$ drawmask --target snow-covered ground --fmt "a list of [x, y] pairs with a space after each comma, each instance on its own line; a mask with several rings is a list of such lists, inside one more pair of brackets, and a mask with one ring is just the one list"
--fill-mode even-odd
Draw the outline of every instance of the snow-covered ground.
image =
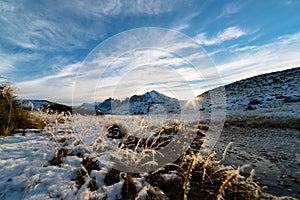
[[1, 141], [0, 150], [0, 161], [1, 165], [0, 172], [0, 199], [48, 199], [52, 197], [65, 197], [69, 194], [73, 194], [75, 189], [70, 183], [70, 179], [76, 176], [76, 170], [80, 164], [79, 158], [68, 158], [68, 162], [63, 167], [49, 166], [48, 161], [51, 160], [54, 154], [57, 144], [48, 137], [44, 131], [38, 134], [34, 133], [27, 133], [23, 136], [19, 134], [13, 136], [7, 137]]
[[[27, 132], [1, 138], [0, 149], [0, 199], [86, 199], [95, 198], [100, 199], [105, 197], [109, 199], [120, 199], [123, 181], [108, 185], [104, 183], [106, 175], [114, 164], [111, 158], [120, 156], [125, 151], [120, 151], [118, 144], [120, 140], [108, 138], [106, 136], [107, 127], [112, 124], [118, 124], [125, 127], [133, 135], [137, 135], [145, 137], [149, 136], [155, 128], [161, 127], [164, 120], [159, 116], [156, 120], [152, 115], [151, 119], [144, 116], [87, 116], [76, 115], [72, 116], [60, 116], [55, 120], [52, 119], [51, 123], [42, 131], [38, 133], [28, 130]], [[81, 170], [86, 170], [85, 166], [82, 164], [87, 157], [91, 157], [97, 159], [98, 170], [93, 170], [85, 175], [83, 185], [79, 188], [77, 180]], [[141, 200], [143, 196], [142, 188], [147, 186], [143, 177], [135, 179], [141, 190]], [[95, 179], [97, 187], [93, 192], [89, 187], [90, 180]], [[130, 151], [129, 154], [136, 163], [141, 158], [135, 157], [136, 153]], [[62, 161], [52, 159], [56, 157], [61, 158]], [[156, 165], [153, 161], [151, 164]]]

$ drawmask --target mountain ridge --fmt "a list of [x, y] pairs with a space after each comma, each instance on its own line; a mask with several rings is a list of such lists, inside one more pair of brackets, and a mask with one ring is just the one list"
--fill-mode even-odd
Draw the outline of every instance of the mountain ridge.
[[149, 112], [156, 113], [180, 113], [180, 107], [179, 100], [174, 98], [169, 97], [154, 90], [140, 95], [136, 94], [130, 97], [129, 97], [122, 101], [115, 99], [109, 98], [100, 103], [96, 102], [94, 104], [96, 109], [103, 113], [112, 114], [129, 114], [133, 115], [138, 114], [149, 114]]
[[[248, 111], [255, 110], [260, 108], [271, 109], [275, 110], [291, 104], [299, 104], [300, 100], [300, 67], [295, 67], [297, 68], [293, 68], [281, 71], [263, 74], [256, 76], [244, 79], [228, 84], [224, 86], [226, 94], [226, 109], [229, 114], [234, 112], [241, 111]], [[221, 88], [219, 87], [210, 90], [205, 92], [195, 97], [200, 100], [203, 110], [207, 110], [214, 105], [210, 105], [210, 94]]]
[[[296, 67], [290, 69], [258, 75], [231, 83], [224, 86], [226, 94], [226, 109], [227, 113], [231, 114], [238, 111], [249, 111], [261, 108], [273, 108], [278, 109], [284, 106], [294, 104], [299, 104], [300, 100], [300, 67]], [[79, 106], [73, 107], [73, 109], [91, 110], [93, 111], [98, 110], [103, 113], [112, 114], [148, 114], [149, 112], [156, 113], [180, 113], [180, 102], [178, 99], [169, 97], [154, 90], [138, 95], [136, 94], [123, 100], [114, 99], [110, 97], [101, 102], [88, 103], [84, 103]], [[195, 97], [198, 101], [200, 111], [210, 112], [212, 105], [210, 101], [210, 94], [221, 87], [217, 87], [201, 94]], [[34, 108], [42, 107], [54, 103], [47, 100], [24, 100], [27, 102], [31, 102]]]

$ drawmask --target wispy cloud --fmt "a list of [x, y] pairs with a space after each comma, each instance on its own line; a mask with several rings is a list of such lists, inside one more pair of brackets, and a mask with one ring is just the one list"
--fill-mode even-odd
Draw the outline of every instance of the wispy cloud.
[[168, 1], [147, 1], [147, 4], [140, 0], [132, 1], [122, 1], [118, 0], [110, 1], [82, 1], [76, 0], [71, 3], [68, 1], [62, 1], [58, 3], [43, 1], [45, 2], [37, 2], [27, 3], [23, 1], [7, 2], [0, 2], [0, 20], [1, 32], [0, 39], [7, 41], [11, 44], [25, 49], [55, 51], [60, 50], [64, 50], [80, 48], [84, 48], [87, 41], [93, 39], [98, 39], [102, 37], [110, 27], [107, 23], [114, 17], [119, 15], [126, 16], [135, 16], [143, 14], [148, 15], [155, 15], [166, 12], [170, 12], [175, 4]]
[[61, 70], [55, 74], [46, 76], [39, 78], [21, 82], [16, 83], [21, 92], [22, 97], [25, 98], [46, 99], [63, 103], [72, 104], [72, 94], [75, 82], [76, 82], [76, 76], [78, 71], [81, 66], [81, 62], [72, 64], [66, 66]]
[[223, 10], [222, 11], [222, 12], [218, 18], [225, 17], [226, 17], [233, 14], [240, 12], [242, 9], [243, 8], [245, 7], [246, 3], [241, 3], [233, 2], [235, 3], [230, 3], [224, 6]]
[[[111, 56], [105, 57], [98, 57], [89, 64], [82, 68], [82, 73], [76, 83], [77, 85], [76, 91], [81, 91], [73, 99], [78, 102], [86, 100], [87, 101], [93, 101], [95, 95], [97, 100], [102, 100], [110, 96], [114, 95], [114, 98], [124, 98], [130, 95], [128, 94], [139, 87], [156, 87], [160, 86], [165, 88], [172, 89], [180, 94], [180, 88], [174, 88], [175, 85], [186, 83], [186, 84], [190, 81], [202, 79], [197, 72], [198, 71], [193, 70], [191, 65], [182, 58], [178, 57], [178, 55], [167, 52], [161, 49], [139, 49], [122, 55], [121, 57], [115, 57]], [[94, 95], [95, 87], [98, 92]], [[113, 94], [115, 90], [119, 91]]]
[[242, 36], [250, 34], [248, 32], [238, 27], [234, 26], [231, 27], [229, 27], [222, 31], [218, 33], [217, 34], [215, 37], [207, 37], [205, 33], [201, 33], [197, 35], [194, 37], [195, 41], [201, 44], [208, 46], [212, 45], [219, 44], [228, 40], [230, 40], [238, 38]]
[[72, 7], [68, 6], [69, 2], [66, 2], [66, 6], [68, 7], [76, 10], [76, 14], [79, 11], [87, 16], [94, 16], [98, 17], [102, 15], [137, 15], [141, 14], [156, 15], [161, 13], [170, 12], [176, 4], [176, 2], [170, 0], [162, 1], [157, 1], [153, 0], [149, 1], [145, 0], [135, 0], [129, 1], [115, 0], [111, 1], [107, 0], [85, 1], [83, 2], [79, 0], [75, 0]]
[[[198, 9], [197, 12], [195, 12], [191, 13], [186, 16], [175, 21], [173, 27], [172, 25], [171, 29], [181, 32], [179, 31], [182, 31], [189, 28], [190, 26], [190, 21], [196, 17], [197, 16], [201, 14], [201, 7], [199, 11]], [[204, 7], [203, 5], [202, 8]]]
[[[214, 74], [212, 69], [214, 66], [211, 61], [199, 45], [189, 38], [176, 32], [163, 29], [159, 29], [158, 33], [151, 29], [141, 29], [127, 32], [122, 34], [108, 42], [115, 45], [108, 45], [104, 44], [95, 50], [85, 61], [79, 73], [75, 90], [81, 92], [73, 96], [76, 103], [85, 101], [102, 100], [112, 95], [116, 98], [125, 98], [138, 88], [159, 87], [163, 89], [173, 90], [177, 95], [185, 99], [193, 98], [192, 95], [183, 97], [185, 93], [203, 88], [203, 85], [191, 85], [191, 83], [200, 82], [205, 78], [210, 80]], [[188, 41], [192, 42], [189, 45]], [[118, 91], [113, 94], [117, 89]]]
[[[232, 48], [228, 53], [223, 56], [228, 57], [221, 63], [217, 63], [217, 67], [219, 71], [223, 78], [224, 83], [229, 83], [235, 81], [264, 73], [268, 73], [274, 71], [275, 68], [277, 71], [300, 66], [300, 32], [297, 33], [281, 36], [277, 38], [272, 42], [258, 46], [249, 46]], [[233, 52], [232, 54], [229, 52]]]
[[16, 65], [16, 64], [21, 63], [34, 61], [38, 59], [42, 59], [43, 57], [44, 56], [38, 53], [24, 53], [26, 52], [10, 53], [4, 52], [4, 51], [0, 49], [0, 68], [1, 73], [12, 73], [16, 71], [17, 70]]
[[[65, 103], [71, 104], [72, 102], [76, 105], [85, 102], [90, 102], [103, 100], [111, 96], [121, 99], [127, 97], [137, 90], [144, 91], [151, 89], [157, 89], [161, 91], [173, 91], [177, 97], [184, 99], [195, 97], [193, 91], [198, 90], [205, 87], [202, 85], [191, 84], [201, 81], [203, 77], [200, 72], [195, 69], [190, 62], [195, 61], [196, 65], [200, 65], [208, 71], [212, 64], [206, 56], [205, 58], [205, 52], [201, 53], [201, 48], [194, 42], [188, 45], [186, 36], [178, 37], [173, 34], [160, 34], [161, 38], [157, 37], [154, 33], [147, 36], [145, 41], [145, 35], [138, 40], [139, 36], [136, 35], [129, 39], [125, 33], [126, 40], [120, 39], [121, 43], [112, 48], [112, 46], [94, 52], [82, 63], [79, 62], [71, 65], [64, 66], [56, 73], [28, 81], [19, 82], [17, 85], [21, 90], [24, 98], [35, 96], [35, 98], [45, 98], [56, 101], [63, 98]], [[146, 48], [133, 48], [139, 46], [141, 41], [146, 43], [140, 45]], [[160, 44], [161, 49], [155, 45], [156, 42]], [[39, 91], [38, 95], [34, 95], [35, 91]], [[114, 44], [113, 40], [110, 44]], [[72, 95], [74, 89], [74, 97]]]
[[[68, 1], [51, 2], [45, 1], [29, 1], [25, 2], [20, 0], [14, 1], [8, 1], [4, 0], [0, 2], [0, 25], [1, 29], [0, 40], [0, 50], [1, 72], [10, 75], [13, 73], [12, 69], [25, 68], [23, 63], [27, 64], [31, 62], [32, 66], [25, 76], [31, 75], [29, 71], [35, 71], [35, 76], [44, 76], [48, 73], [52, 73], [52, 68], [56, 66], [59, 68], [68, 65], [65, 60], [69, 60], [73, 63], [80, 60], [88, 52], [83, 52], [81, 58], [78, 52], [88, 50], [92, 47], [91, 42], [99, 41], [107, 36], [112, 28], [112, 20], [128, 16], [155, 15], [162, 13], [169, 12], [176, 6], [176, 2], [164, 1], [147, 1], [147, 4], [140, 0], [132, 1], [119, 1], [121, 0], [107, 1], [100, 0], [94, 1], [84, 1], [76, 0], [71, 3]], [[18, 77], [14, 76], [14, 81], [18, 81]], [[39, 57], [35, 56], [39, 53]]]
[[[70, 80], [62, 74], [75, 62], [80, 61], [86, 52], [81, 50], [88, 50], [91, 41], [96, 41], [107, 37], [108, 33], [112, 28], [112, 20], [128, 16], [154, 15], [169, 12], [176, 6], [176, 2], [166, 1], [149, 1], [145, 2], [140, 0], [132, 1], [122, 1], [118, 0], [110, 1], [103, 0], [91, 1], [84, 1], [76, 0], [71, 3], [68, 1], [50, 2], [46, 1], [40, 2], [31, 1], [25, 2], [20, 0], [14, 1], [0, 1], [0, 25], [1, 29], [0, 40], [0, 65], [1, 75], [9, 77], [19, 85], [26, 97], [33, 96], [44, 96], [40, 94], [45, 94], [45, 98], [49, 96], [46, 91], [56, 83], [62, 85]], [[64, 88], [59, 87], [55, 90], [64, 90]], [[39, 95], [33, 95], [34, 92]], [[65, 91], [64, 94], [69, 93]], [[54, 87], [50, 91], [54, 90]]]

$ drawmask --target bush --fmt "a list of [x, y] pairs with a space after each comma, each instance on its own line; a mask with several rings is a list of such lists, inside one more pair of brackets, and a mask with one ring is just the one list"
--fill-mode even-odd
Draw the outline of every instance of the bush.
[[12, 135], [15, 129], [27, 129], [32, 128], [30, 129], [36, 128], [40, 129], [43, 128], [43, 124], [41, 120], [32, 116], [31, 115], [29, 111], [24, 110], [19, 102], [17, 100], [15, 95], [14, 97], [14, 93], [17, 89], [14, 85], [6, 83], [0, 85], [0, 136], [5, 136]]

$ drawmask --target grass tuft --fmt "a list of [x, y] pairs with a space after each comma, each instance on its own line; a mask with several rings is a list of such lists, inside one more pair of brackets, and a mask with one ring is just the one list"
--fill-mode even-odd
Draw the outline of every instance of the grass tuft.
[[46, 124], [44, 123], [43, 119], [37, 117], [31, 114], [31, 112], [23, 108], [21, 103], [17, 100], [15, 95], [14, 94], [17, 90], [17, 89], [14, 85], [10, 84], [6, 83], [8, 84], [4, 84], [0, 85], [0, 136], [9, 136], [13, 134], [14, 134], [14, 130], [19, 129], [42, 129], [44, 128]]

